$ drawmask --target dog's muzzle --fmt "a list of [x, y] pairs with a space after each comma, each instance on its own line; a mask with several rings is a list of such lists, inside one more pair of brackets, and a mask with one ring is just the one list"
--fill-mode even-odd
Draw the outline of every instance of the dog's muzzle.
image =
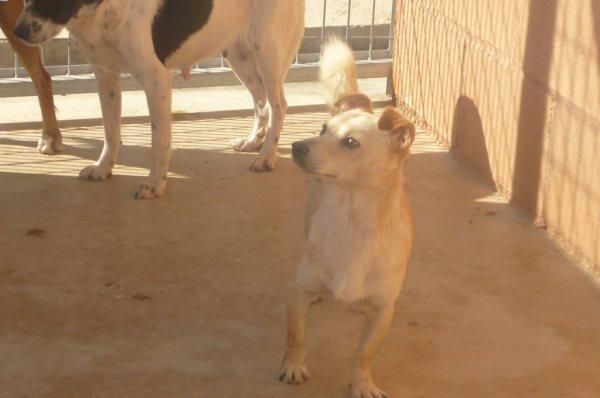
[[318, 150], [314, 148], [311, 152], [311, 147], [315, 142], [316, 138], [301, 141], [299, 141], [292, 144], [292, 157], [295, 163], [306, 172], [324, 177], [336, 178], [336, 175], [324, 173], [321, 169], [321, 161]]
[[15, 36], [21, 40], [25, 42], [29, 42], [31, 34], [31, 28], [28, 24], [22, 23], [18, 23], [14, 31]]

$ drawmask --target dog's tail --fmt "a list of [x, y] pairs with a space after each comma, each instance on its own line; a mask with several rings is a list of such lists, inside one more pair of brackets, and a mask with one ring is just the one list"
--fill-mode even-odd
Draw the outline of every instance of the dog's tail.
[[351, 49], [343, 40], [337, 37], [331, 37], [325, 44], [320, 65], [320, 79], [325, 87], [325, 92], [326, 102], [332, 111], [336, 110], [336, 104], [340, 98], [359, 91], [358, 86], [355, 59]]

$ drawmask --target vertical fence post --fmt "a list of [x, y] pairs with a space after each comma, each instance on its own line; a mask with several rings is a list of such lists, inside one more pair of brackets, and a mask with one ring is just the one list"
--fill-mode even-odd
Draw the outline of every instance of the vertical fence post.
[[67, 41], [67, 76], [70, 76], [71, 74], [71, 67], [72, 63], [71, 52], [71, 35], [69, 31]]
[[14, 78], [18, 78], [18, 58], [15, 52], [14, 57]]
[[[394, 36], [396, 17], [396, 0], [392, 0], [392, 13], [390, 21], [390, 26], [388, 36], [388, 56], [392, 57], [394, 56], [393, 52]], [[393, 69], [387, 77], [386, 94], [391, 96], [395, 106], [397, 101], [394, 92], [393, 81]]]
[[346, 25], [346, 42], [348, 42], [349, 44], [350, 30], [351, 14], [352, 0], [348, 0], [347, 22]]
[[393, 47], [393, 41], [395, 25], [396, 13], [396, 0], [392, 0], [392, 12], [389, 31], [388, 36], [388, 50], [390, 54], [391, 55]]
[[374, 28], [375, 20], [376, 4], [376, 0], [372, 0], [372, 15], [370, 28], [369, 41], [368, 60], [371, 61], [372, 59], [373, 46], [374, 38]]
[[327, 0], [323, 0], [323, 15], [322, 20], [321, 35], [320, 52], [322, 56], [325, 37], [326, 16], [327, 14]]

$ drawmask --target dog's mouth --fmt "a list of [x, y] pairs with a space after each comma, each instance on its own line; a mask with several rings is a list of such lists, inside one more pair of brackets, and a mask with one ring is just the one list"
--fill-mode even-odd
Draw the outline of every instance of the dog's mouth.
[[317, 177], [320, 177], [328, 179], [336, 179], [337, 175], [329, 173], [325, 173], [321, 172], [320, 171], [309, 164], [306, 163], [304, 159], [299, 159], [294, 157], [293, 159], [296, 164], [303, 170], [309, 174], [313, 175]]

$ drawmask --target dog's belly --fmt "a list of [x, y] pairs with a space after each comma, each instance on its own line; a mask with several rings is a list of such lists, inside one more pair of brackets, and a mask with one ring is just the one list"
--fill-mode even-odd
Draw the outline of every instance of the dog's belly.
[[169, 68], [176, 68], [190, 66], [205, 58], [218, 55], [234, 41], [248, 34], [250, 25], [251, 11], [251, 0], [214, 0], [211, 11], [210, 17], [206, 23], [198, 30], [190, 35], [176, 47], [178, 48], [164, 59], [164, 64]]
[[[160, 12], [151, 10], [158, 6], [148, 2], [146, 10], [155, 13], [153, 17], [140, 17], [129, 7], [119, 8], [112, 3], [107, 3], [107, 8], [103, 15], [113, 15], [119, 12], [123, 12], [122, 18], [107, 19], [102, 15], [94, 20], [95, 26], [89, 24], [93, 21], [82, 21], [71, 24], [69, 29], [80, 45], [83, 52], [91, 64], [115, 73], [131, 72], [131, 63], [142, 62], [142, 58], [155, 55], [166, 67], [173, 69], [189, 67], [204, 58], [218, 54], [234, 41], [249, 31], [251, 12], [251, 0], [190, 0], [180, 1], [170, 0]], [[181, 18], [191, 11], [205, 15], [196, 15], [192, 18]], [[145, 31], [151, 31], [151, 37], [146, 36]], [[161, 18], [164, 12], [171, 16]]]

